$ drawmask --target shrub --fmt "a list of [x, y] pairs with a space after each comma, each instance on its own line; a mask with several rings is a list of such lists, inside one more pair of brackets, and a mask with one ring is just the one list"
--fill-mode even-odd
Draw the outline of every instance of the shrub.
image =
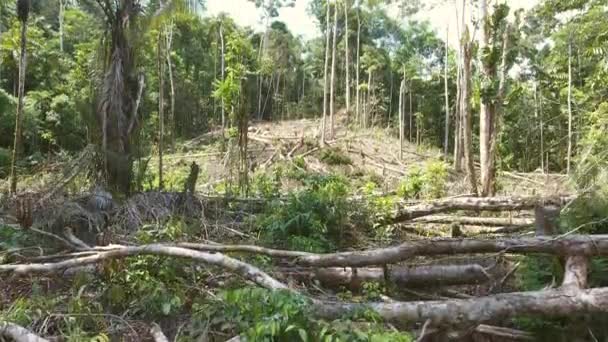
[[418, 198], [433, 199], [445, 196], [446, 188], [446, 184], [448, 176], [448, 169], [446, 164], [441, 161], [430, 161], [425, 164], [423, 171], [417, 167], [412, 168], [407, 175], [398, 186], [397, 193], [400, 197], [408, 199]]
[[320, 160], [324, 162], [329, 165], [352, 165], [352, 159], [339, 148], [326, 148], [321, 151]]
[[284, 247], [309, 251], [321, 252], [331, 250], [340, 242], [343, 228], [348, 225], [351, 209], [347, 200], [348, 188], [346, 181], [341, 177], [312, 177], [304, 180], [305, 189], [292, 193], [284, 200], [276, 200], [269, 207], [258, 223], [265, 237], [270, 243]]

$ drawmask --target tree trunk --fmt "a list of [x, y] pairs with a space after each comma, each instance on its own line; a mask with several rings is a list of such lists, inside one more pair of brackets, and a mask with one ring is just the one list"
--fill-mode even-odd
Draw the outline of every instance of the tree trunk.
[[330, 88], [330, 138], [334, 140], [335, 112], [335, 83], [336, 55], [337, 35], [338, 13], [338, 4], [336, 1], [336, 7], [334, 11], [334, 24], [333, 31], [332, 54], [332, 58]]
[[462, 39], [463, 48], [462, 59], [462, 73], [461, 82], [462, 94], [460, 108], [461, 106], [461, 121], [463, 129], [463, 149], [467, 176], [470, 186], [470, 192], [477, 195], [477, 182], [474, 164], [472, 145], [472, 126], [470, 102], [471, 102], [471, 84], [472, 80], [471, 71], [471, 44], [468, 40], [469, 38], [468, 29], [465, 29], [465, 33]]
[[[15, 194], [17, 190], [17, 180], [16, 163], [22, 149], [22, 125], [23, 117], [25, 76], [27, 59], [27, 53], [26, 49], [27, 41], [27, 15], [21, 22], [20, 51], [19, 71], [18, 82], [18, 103], [15, 122], [14, 144], [12, 154], [10, 177], [10, 193]], [[28, 12], [29, 10], [29, 2], [28, 4]]]
[[64, 27], [65, 7], [64, 0], [59, 0], [59, 18], [58, 16], [59, 22], [59, 31], [60, 51], [64, 53]]
[[[219, 32], [221, 47], [221, 66], [220, 64], [221, 72], [221, 77], [222, 83], [225, 79], [225, 44], [223, 34], [223, 26], [224, 25], [220, 24]], [[224, 136], [224, 131], [226, 127], [225, 106], [224, 99], [222, 99], [221, 107], [221, 118], [222, 136]]]
[[448, 55], [449, 47], [448, 43], [449, 37], [449, 25], [446, 31], [445, 54], [444, 77], [445, 104], [445, 121], [444, 144], [444, 155], [447, 162], [449, 155], [449, 139], [450, 117], [449, 95], [448, 88]]
[[572, 40], [570, 36], [569, 40], [568, 53], [568, 140], [567, 163], [567, 174], [570, 174], [571, 168], [572, 146], [572, 137], [573, 139], [572, 124], [573, 119], [572, 116]]
[[356, 69], [356, 90], [355, 88], [356, 94], [356, 120], [359, 121], [360, 119], [360, 88], [359, 90], [360, 82], [360, 34], [361, 30], [360, 13], [360, 9], [361, 8], [357, 7], [357, 21], [358, 25], [357, 32], [357, 46]]
[[413, 206], [408, 206], [397, 209], [388, 219], [384, 219], [384, 224], [392, 224], [411, 220], [420, 217], [435, 214], [458, 210], [487, 211], [495, 211], [528, 210], [533, 209], [538, 205], [548, 205], [552, 204], [560, 206], [575, 198], [570, 196], [556, 197], [532, 197], [487, 197], [483, 198], [471, 197], [453, 198], [441, 199]]
[[[485, 196], [489, 195], [485, 191], [488, 186], [490, 174], [489, 166], [490, 160], [490, 138], [491, 140], [493, 122], [495, 118], [495, 110], [492, 95], [482, 93], [480, 104], [480, 133], [479, 137], [480, 153], [480, 161], [481, 195]], [[495, 66], [493, 61], [488, 61], [487, 53], [492, 49], [489, 42], [490, 36], [490, 25], [487, 7], [487, 0], [480, 0], [481, 27], [480, 34], [481, 36], [479, 48], [479, 57], [481, 61], [482, 69], [481, 67], [482, 90], [489, 89], [495, 78]]]
[[314, 267], [361, 267], [392, 264], [422, 256], [456, 255], [463, 254], [488, 254], [509, 252], [515, 254], [547, 254], [561, 256], [586, 256], [591, 257], [608, 255], [608, 235], [569, 235], [556, 240], [554, 236], [543, 236], [527, 238], [472, 239], [444, 238], [408, 241], [396, 246], [383, 248], [360, 251], [310, 255], [297, 258], [297, 264], [301, 266]]
[[326, 3], [326, 41], [325, 52], [324, 75], [323, 103], [323, 113], [321, 125], [321, 145], [325, 145], [326, 122], [327, 118], [328, 94], [328, 76], [327, 78], [329, 63], [329, 55], [330, 33], [330, 4], [329, 0], [327, 0]]
[[433, 216], [426, 216], [418, 218], [412, 221], [414, 222], [448, 224], [456, 223], [464, 225], [483, 226], [496, 226], [500, 227], [511, 226], [530, 226], [534, 225], [535, 221], [534, 219], [518, 218], [513, 218], [509, 217], [505, 218], [497, 217], [478, 217], [456, 216], [435, 215]]
[[410, 79], [409, 95], [409, 138], [410, 144], [413, 140], [413, 104], [412, 95], [413, 89], [412, 82]]
[[176, 129], [175, 131], [175, 91], [173, 75], [173, 69], [171, 57], [172, 42], [173, 36], [173, 23], [171, 22], [168, 29], [166, 28], [165, 38], [166, 40], [166, 45], [165, 54], [166, 60], [169, 79], [170, 92], [171, 98], [170, 107], [169, 120], [170, 143], [171, 151], [174, 151]]
[[159, 137], [158, 146], [159, 152], [159, 167], [158, 171], [159, 181], [159, 185], [158, 183], [159, 190], [163, 190], [164, 186], [163, 177], [163, 160], [164, 138], [164, 82], [165, 66], [163, 52], [164, 54], [163, 45], [162, 29], [158, 37], [158, 45], [157, 52], [158, 62], [159, 84], [158, 109], [159, 119], [159, 132], [158, 130]]
[[349, 29], [348, 22], [349, 0], [345, 0], [344, 4], [345, 12], [345, 71], [345, 94], [346, 108], [347, 116], [350, 117], [350, 72], [349, 49]]
[[[399, 133], [400, 147], [399, 158], [403, 160], [404, 138], [404, 106], [405, 84], [405, 78], [404, 78], [401, 83], [400, 87], [399, 96]], [[404, 75], [405, 77], [405, 72]]]

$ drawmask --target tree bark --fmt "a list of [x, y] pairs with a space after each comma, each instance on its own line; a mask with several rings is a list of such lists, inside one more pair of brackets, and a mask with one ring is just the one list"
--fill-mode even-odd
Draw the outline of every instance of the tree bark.
[[360, 9], [358, 5], [357, 10], [357, 21], [358, 25], [357, 32], [357, 45], [356, 68], [356, 90], [355, 88], [356, 94], [356, 119], [358, 123], [360, 119], [360, 88], [359, 90], [360, 82], [360, 34], [361, 30], [360, 13]]
[[608, 313], [608, 288], [595, 288], [597, 289], [575, 291], [553, 290], [530, 292], [519, 292], [468, 299], [458, 299], [439, 301], [427, 301], [361, 304], [339, 303], [318, 303], [315, 307], [315, 314], [320, 317], [328, 319], [334, 319], [358, 310], [373, 309], [386, 320], [392, 322], [425, 322], [429, 319], [434, 326], [450, 326], [461, 327], [470, 324], [500, 320], [525, 315], [540, 315], [548, 317], [567, 317], [575, 314]]
[[27, 16], [21, 23], [20, 50], [19, 72], [18, 81], [18, 103], [15, 122], [14, 145], [13, 147], [10, 174], [10, 193], [15, 194], [17, 190], [17, 180], [16, 163], [22, 149], [22, 124], [23, 120], [24, 94], [25, 77], [27, 58], [27, 52], [26, 48], [27, 42]]
[[474, 239], [433, 239], [409, 241], [396, 246], [372, 250], [313, 255], [298, 258], [297, 263], [302, 266], [317, 267], [362, 267], [376, 265], [383, 265], [401, 262], [419, 256], [434, 256], [441, 255], [502, 253], [531, 254], [539, 253], [563, 256], [603, 256], [608, 255], [608, 235], [571, 235], [560, 238], [545, 236], [529, 238]]
[[445, 104], [445, 120], [444, 143], [444, 155], [447, 162], [449, 155], [449, 139], [450, 117], [449, 95], [448, 88], [448, 55], [449, 47], [448, 43], [449, 39], [449, 25], [446, 31], [445, 53], [444, 78]]
[[0, 265], [0, 273], [10, 273], [17, 276], [21, 276], [38, 273], [51, 273], [61, 271], [69, 268], [92, 264], [96, 264], [104, 260], [122, 258], [140, 255], [152, 255], [174, 257], [190, 259], [214, 266], [222, 267], [236, 274], [240, 275], [261, 286], [272, 290], [287, 289], [287, 286], [276, 280], [256, 267], [235, 259], [229, 257], [219, 253], [206, 253], [178, 247], [167, 246], [156, 244], [134, 247], [122, 247], [112, 250], [99, 252], [93, 255], [70, 259], [55, 263], [14, 265]]
[[399, 95], [399, 135], [400, 145], [399, 158], [403, 160], [404, 138], [404, 115], [405, 117], [404, 108], [405, 83], [405, 79], [403, 79], [401, 83]]
[[477, 217], [455, 216], [445, 216], [438, 215], [434, 216], [428, 216], [416, 218], [413, 222], [416, 223], [420, 222], [425, 223], [434, 223], [447, 224], [456, 223], [465, 225], [484, 226], [512, 227], [515, 226], [531, 226], [535, 223], [534, 219], [516, 218], [486, 217]]
[[158, 174], [159, 178], [159, 182], [158, 186], [160, 191], [164, 188], [163, 175], [163, 160], [164, 138], [164, 83], [165, 65], [163, 55], [164, 51], [163, 46], [162, 29], [158, 37], [158, 46], [157, 51], [158, 61], [159, 83], [158, 109], [159, 117], [159, 142], [158, 140], [159, 165]]
[[334, 10], [334, 24], [333, 31], [332, 54], [331, 76], [330, 91], [330, 139], [334, 139], [335, 113], [335, 84], [336, 54], [337, 36], [338, 14], [338, 4], [336, 1], [336, 7]]
[[463, 148], [465, 163], [470, 189], [470, 193], [477, 195], [477, 179], [474, 165], [472, 139], [471, 99], [471, 84], [472, 80], [471, 69], [471, 59], [472, 47], [469, 38], [468, 29], [465, 29], [461, 44], [463, 44], [462, 53], [462, 65], [461, 86], [462, 92], [460, 108], [461, 116], [461, 121], [463, 129]]
[[171, 54], [173, 35], [173, 23], [171, 22], [168, 27], [169, 28], [165, 27], [165, 35], [166, 45], [165, 54], [166, 60], [169, 79], [169, 83], [171, 100], [170, 105], [169, 120], [169, 126], [170, 146], [172, 151], [174, 150], [175, 140], [175, 91], [173, 75], [173, 68], [172, 63]]
[[346, 108], [347, 116], [351, 117], [350, 116], [350, 78], [349, 43], [349, 28], [348, 24], [349, 0], [344, 0], [345, 16], [345, 71], [345, 94]]
[[59, 22], [59, 31], [60, 51], [64, 53], [64, 27], [65, 9], [65, 5], [64, 0], [59, 0], [59, 14], [58, 18]]
[[532, 197], [493, 197], [481, 198], [473, 197], [451, 198], [437, 200], [413, 206], [399, 208], [393, 213], [391, 217], [383, 222], [389, 224], [407, 221], [420, 217], [457, 210], [486, 211], [528, 210], [533, 209], [538, 206], [553, 205], [560, 207], [567, 203], [576, 197], [573, 196], [545, 197]]
[[487, 196], [486, 189], [488, 186], [490, 174], [489, 164], [490, 160], [490, 143], [492, 132], [492, 128], [495, 117], [495, 110], [492, 96], [484, 91], [490, 88], [495, 76], [495, 66], [493, 61], [489, 61], [487, 56], [492, 49], [490, 42], [491, 29], [489, 20], [487, 5], [487, 0], [480, 0], [481, 27], [480, 34], [481, 36], [479, 48], [479, 56], [481, 63], [481, 82], [482, 93], [480, 101], [480, 143], [480, 164], [481, 196]]
[[321, 145], [325, 145], [326, 122], [327, 118], [328, 86], [328, 78], [327, 78], [329, 63], [329, 55], [330, 33], [330, 4], [329, 0], [327, 0], [326, 3], [326, 40], [325, 52], [324, 75], [323, 102], [323, 115], [321, 123]]
[[[223, 33], [223, 26], [224, 25], [220, 24], [219, 32], [221, 47], [221, 77], [222, 83], [225, 79], [225, 45]], [[222, 99], [221, 108], [221, 118], [222, 130], [225, 130], [226, 128], [225, 106], [224, 99]], [[224, 135], [224, 132], [222, 131], [222, 136]]]
[[332, 288], [339, 288], [343, 286], [353, 290], [361, 289], [365, 283], [372, 282], [388, 282], [401, 287], [440, 286], [471, 284], [479, 284], [489, 280], [486, 271], [480, 265], [459, 265], [455, 266], [447, 265], [432, 265], [426, 266], [394, 267], [389, 269], [379, 268], [359, 268], [355, 269], [347, 268], [323, 268], [317, 269], [312, 273], [312, 277], [319, 280], [323, 285]]
[[150, 333], [152, 336], [155, 342], [169, 342], [168, 338], [166, 336], [163, 332], [159, 325], [155, 323], [153, 323], [151, 328], [150, 329]]
[[49, 342], [49, 340], [40, 337], [36, 335], [30, 331], [18, 325], [8, 322], [0, 322], [0, 337], [4, 337], [9, 338], [17, 342]]
[[571, 168], [572, 144], [573, 133], [572, 130], [572, 120], [573, 122], [572, 113], [572, 40], [570, 36], [569, 40], [568, 53], [568, 140], [567, 163], [567, 174], [570, 174]]

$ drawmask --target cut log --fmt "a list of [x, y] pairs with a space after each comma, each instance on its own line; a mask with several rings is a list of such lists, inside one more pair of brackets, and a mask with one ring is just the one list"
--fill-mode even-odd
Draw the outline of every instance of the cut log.
[[388, 269], [388, 274], [385, 274], [385, 269], [381, 268], [360, 268], [356, 269], [346, 268], [322, 268], [314, 271], [313, 276], [321, 282], [325, 287], [337, 288], [344, 286], [350, 289], [355, 290], [361, 289], [364, 283], [369, 282], [383, 282], [388, 281], [398, 286], [416, 287], [423, 286], [436, 286], [470, 284], [478, 284], [489, 280], [487, 273], [480, 265], [459, 265], [455, 266], [443, 265], [432, 265], [430, 266], [421, 266], [397, 267]]
[[576, 198], [575, 196], [558, 196], [554, 197], [487, 197], [483, 198], [473, 197], [456, 198], [442, 199], [414, 206], [399, 208], [387, 219], [380, 220], [384, 224], [391, 224], [403, 222], [425, 216], [459, 210], [484, 211], [500, 211], [523, 210], [529, 210], [541, 205], [554, 205], [560, 207]]
[[534, 219], [522, 218], [509, 218], [487, 217], [476, 217], [456, 216], [434, 215], [432, 216], [420, 217], [413, 220], [413, 223], [436, 223], [447, 224], [456, 223], [465, 225], [482, 226], [500, 226], [498, 227], [530, 226], [534, 224]]
[[430, 239], [409, 241], [397, 246], [372, 250], [313, 255], [308, 256], [297, 259], [297, 263], [303, 266], [326, 267], [359, 267], [390, 264], [400, 262], [416, 256], [427, 256], [484, 253], [498, 253], [503, 252], [524, 254], [537, 253], [565, 256], [573, 256], [577, 255], [590, 256], [608, 255], [608, 235], [571, 235], [560, 237], [552, 237], [544, 236], [527, 238], [475, 239]]
[[594, 289], [574, 291], [556, 290], [511, 293], [468, 299], [456, 299], [436, 301], [426, 301], [360, 304], [361, 303], [316, 302], [314, 308], [316, 316], [327, 319], [334, 319], [366, 309], [372, 309], [389, 322], [425, 322], [430, 319], [434, 326], [450, 326], [461, 327], [467, 324], [475, 324], [494, 321], [524, 315], [537, 315], [545, 317], [570, 317], [575, 314], [608, 313], [608, 288], [596, 288]]
[[34, 273], [49, 273], [56, 272], [75, 267], [98, 263], [104, 260], [122, 258], [139, 255], [153, 255], [175, 257], [191, 259], [211, 265], [222, 267], [234, 273], [242, 276], [250, 280], [263, 287], [270, 289], [287, 289], [286, 285], [276, 280], [256, 267], [238, 260], [229, 257], [219, 253], [212, 254], [183, 248], [153, 244], [144, 246], [132, 247], [117, 247], [117, 249], [107, 251], [88, 256], [74, 258], [55, 263], [12, 265], [0, 265], [0, 273], [10, 273], [17, 276], [28, 275]]
[[8, 322], [0, 322], [0, 337], [10, 338], [16, 342], [49, 342], [49, 340], [40, 337], [27, 329], [15, 324]]
[[562, 284], [562, 288], [567, 289], [582, 289], [587, 288], [588, 273], [589, 263], [589, 259], [585, 256], [570, 256], [566, 261], [564, 276]]

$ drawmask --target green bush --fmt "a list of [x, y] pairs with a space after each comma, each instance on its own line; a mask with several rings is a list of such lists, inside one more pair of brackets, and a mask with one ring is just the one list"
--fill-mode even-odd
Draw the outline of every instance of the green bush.
[[338, 148], [327, 148], [322, 150], [320, 156], [320, 160], [324, 162], [329, 165], [352, 165], [352, 160], [345, 152]]
[[314, 177], [304, 180], [306, 189], [292, 193], [284, 200], [277, 200], [272, 203], [258, 222], [264, 237], [269, 243], [283, 247], [308, 251], [321, 252], [334, 249], [336, 245], [340, 243], [343, 228], [348, 225], [351, 208], [347, 199], [348, 191], [348, 186], [344, 178], [330, 177]]
[[412, 168], [398, 186], [397, 192], [398, 196], [408, 199], [420, 199], [418, 198], [433, 199], [445, 196], [446, 190], [446, 185], [448, 177], [448, 167], [445, 162], [439, 161], [428, 161], [422, 170], [417, 167]]
[[[309, 300], [298, 295], [285, 291], [272, 291], [256, 288], [245, 288], [223, 292], [217, 299], [194, 304], [194, 321], [208, 322], [205, 330], [219, 331], [228, 335], [233, 335], [239, 333], [249, 341], [359, 341], [391, 341], [404, 342], [413, 341], [409, 335], [402, 333], [387, 331], [382, 322], [377, 320], [377, 315], [360, 316], [356, 319], [368, 321], [372, 318], [371, 323], [362, 329], [350, 320], [342, 319], [330, 322], [315, 319], [311, 313]], [[191, 332], [192, 337], [200, 337]]]

